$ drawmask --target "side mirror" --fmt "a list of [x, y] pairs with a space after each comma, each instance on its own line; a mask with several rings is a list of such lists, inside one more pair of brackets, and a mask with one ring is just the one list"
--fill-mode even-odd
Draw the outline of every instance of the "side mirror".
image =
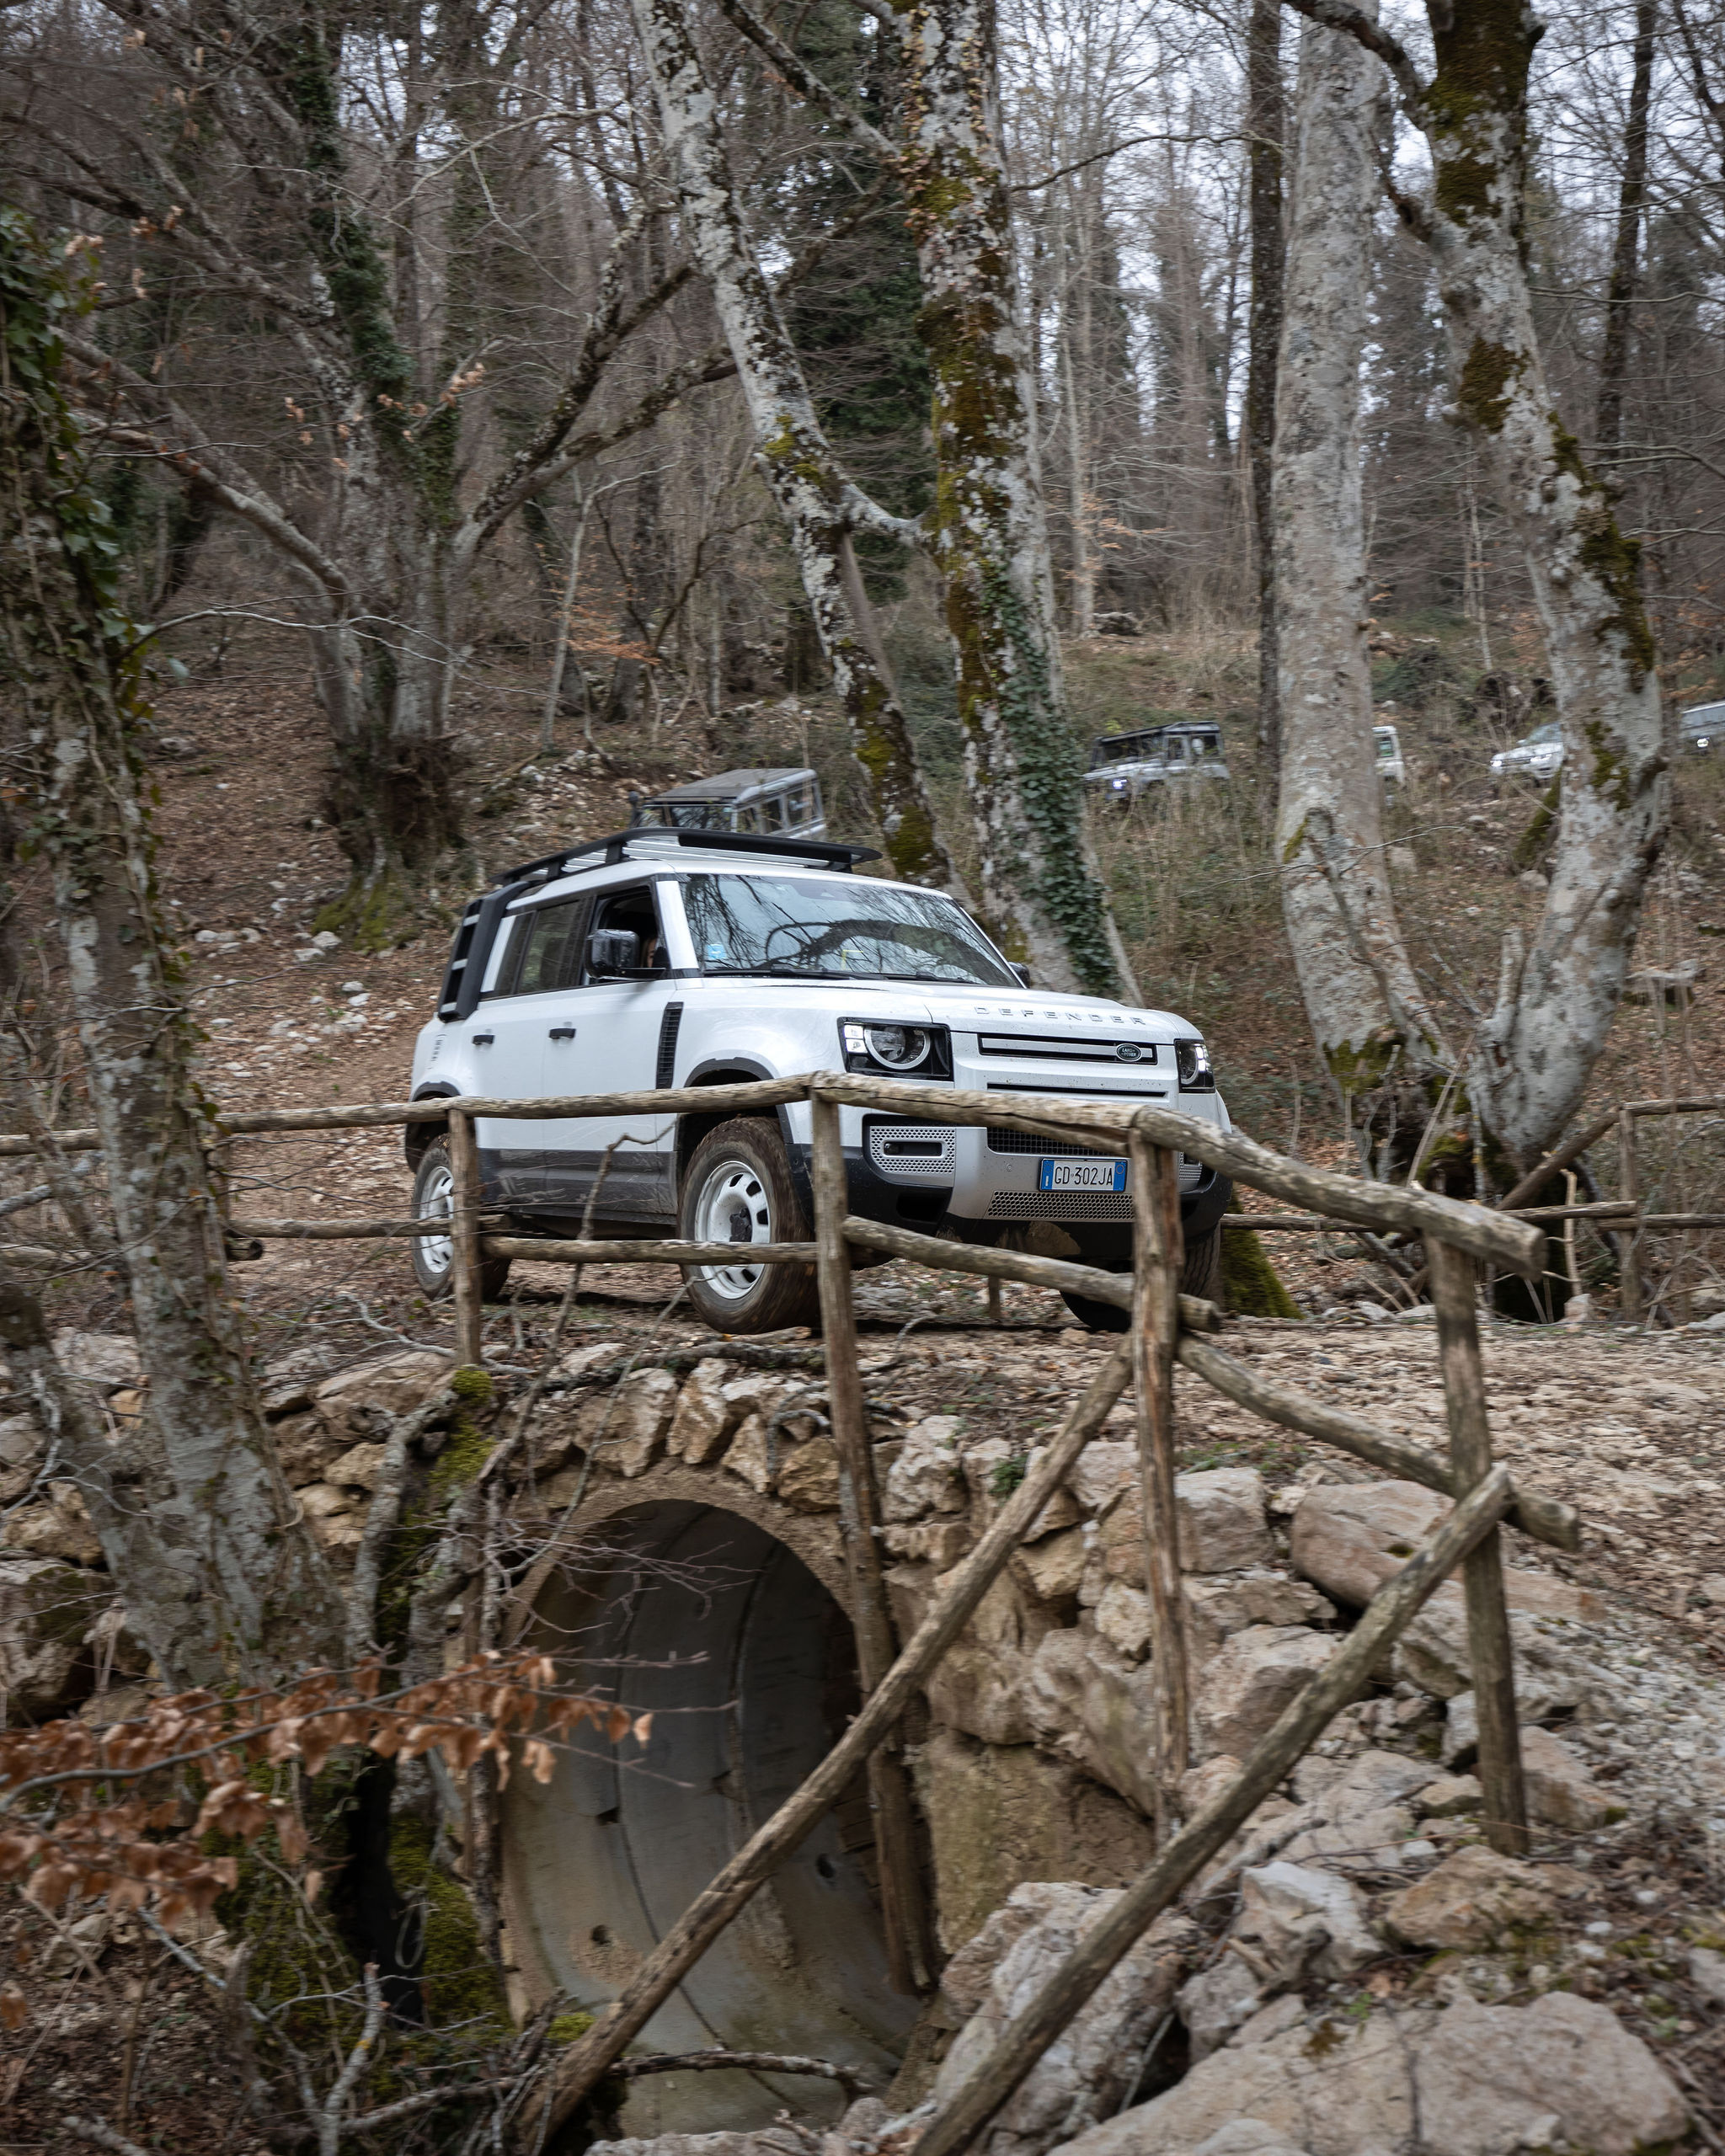
[[1031, 969], [1028, 964], [1017, 963], [1012, 963], [1011, 969], [1021, 985], [1027, 989], [1033, 986]]
[[587, 941], [586, 965], [589, 974], [598, 977], [626, 976], [639, 968], [640, 939], [637, 932], [627, 930], [600, 930], [590, 934]]

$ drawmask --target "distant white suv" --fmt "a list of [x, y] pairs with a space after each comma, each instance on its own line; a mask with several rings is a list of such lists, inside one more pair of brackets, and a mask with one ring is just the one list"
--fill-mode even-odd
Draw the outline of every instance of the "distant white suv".
[[[638, 1089], [717, 1086], [832, 1069], [927, 1084], [1107, 1100], [1166, 1100], [1184, 1113], [1229, 1128], [1203, 1039], [1179, 1017], [1097, 998], [1035, 991], [954, 902], [930, 890], [852, 873], [868, 849], [710, 832], [641, 829], [579, 844], [505, 874], [462, 917], [436, 1014], [417, 1038], [412, 1097], [552, 1097]], [[801, 1102], [759, 1113], [535, 1121], [479, 1118], [477, 1128], [485, 1203], [524, 1234], [572, 1235], [598, 1184], [593, 1217], [607, 1237], [677, 1235], [738, 1245], [735, 1264], [691, 1272], [689, 1299], [717, 1329], [742, 1334], [810, 1321], [818, 1307], [812, 1268], [748, 1263], [750, 1243], [809, 1239], [809, 1107]], [[852, 1211], [895, 1225], [1124, 1269], [1131, 1260], [1127, 1162], [1071, 1143], [844, 1107], [841, 1124]], [[1195, 1161], [1180, 1166], [1188, 1290], [1214, 1289], [1229, 1182]], [[446, 1142], [432, 1124], [407, 1130], [417, 1218], [448, 1212], [451, 1182]], [[450, 1246], [430, 1238], [414, 1246], [419, 1283], [435, 1295], [450, 1286]], [[1100, 1330], [1124, 1325], [1113, 1306], [1068, 1297], [1075, 1313]], [[491, 1262], [485, 1292], [499, 1293], [508, 1265]]]

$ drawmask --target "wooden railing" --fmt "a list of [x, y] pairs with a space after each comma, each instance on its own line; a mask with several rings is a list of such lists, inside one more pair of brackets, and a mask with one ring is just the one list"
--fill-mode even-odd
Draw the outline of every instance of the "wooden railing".
[[[718, 1936], [866, 1765], [871, 1781], [890, 1966], [906, 1989], [926, 1989], [935, 1974], [911, 1788], [895, 1733], [901, 1716], [1130, 1383], [1135, 1396], [1156, 1700], [1157, 1855], [923, 2133], [918, 2156], [953, 2156], [979, 2132], [1126, 1951], [1367, 1683], [1382, 1656], [1445, 1578], [1459, 1568], [1466, 1597], [1487, 1839], [1507, 1853], [1526, 1846], [1527, 1827], [1498, 1523], [1566, 1551], [1579, 1546], [1576, 1513], [1493, 1465], [1476, 1308], [1480, 1265], [1538, 1276], [1546, 1244], [1539, 1225], [1414, 1187], [1383, 1186], [1312, 1167], [1176, 1111], [820, 1073], [778, 1081], [531, 1101], [462, 1098], [232, 1114], [222, 1124], [232, 1135], [435, 1122], [447, 1125], [455, 1185], [447, 1220], [234, 1220], [238, 1236], [330, 1239], [449, 1235], [452, 1242], [457, 1353], [462, 1362], [483, 1362], [481, 1265], [486, 1255], [566, 1263], [734, 1262], [738, 1246], [674, 1240], [545, 1240], [494, 1233], [483, 1210], [475, 1119], [574, 1120], [757, 1110], [804, 1100], [811, 1105], [814, 1241], [746, 1246], [749, 1262], [814, 1265], [819, 1276], [831, 1435], [839, 1460], [842, 1532], [864, 1705], [839, 1743], [678, 1919], [611, 2004], [558, 2060], [550, 2125], [569, 2117]], [[1176, 1501], [1175, 1364], [1255, 1414], [1454, 1497], [1455, 1508], [1427, 1543], [1379, 1593], [1345, 1644], [1279, 1718], [1228, 1788], [1182, 1826], [1178, 1785], [1188, 1762], [1190, 1698]], [[897, 1643], [881, 1568], [879, 1497], [860, 1378], [851, 1251], [875, 1251], [939, 1270], [1073, 1291], [1131, 1311], [1130, 1326], [909, 1641]], [[1446, 1443], [1427, 1447], [1253, 1373], [1215, 1342], [1221, 1321], [1214, 1306], [1178, 1292], [1183, 1259], [1177, 1155], [1201, 1162], [1286, 1203], [1374, 1231], [1418, 1235], [1425, 1245], [1448, 1425]], [[902, 1113], [919, 1121], [1002, 1127], [1122, 1151], [1130, 1161], [1134, 1262], [1131, 1274], [943, 1240], [860, 1219], [849, 1213], [839, 1115], [844, 1105]], [[32, 1151], [30, 1139], [0, 1137], [0, 1155]], [[60, 1133], [67, 1150], [94, 1144], [94, 1133]]]
[[[1642, 1241], [1647, 1233], [1725, 1230], [1725, 1213], [1701, 1211], [1653, 1213], [1647, 1210], [1642, 1192], [1637, 1126], [1641, 1118], [1725, 1113], [1725, 1096], [1655, 1099], [1621, 1103], [1581, 1128], [1521, 1178], [1493, 1209], [1501, 1214], [1546, 1226], [1581, 1221], [1619, 1234], [1620, 1310], [1626, 1321], [1638, 1322], [1643, 1315]], [[1620, 1197], [1614, 1201], [1532, 1206], [1525, 1203], [1554, 1177], [1569, 1169], [1592, 1145], [1615, 1132], [1618, 1145]], [[1244, 1213], [1224, 1215], [1223, 1226], [1259, 1232], [1327, 1234], [1359, 1225], [1348, 1219], [1311, 1214], [1284, 1215]]]

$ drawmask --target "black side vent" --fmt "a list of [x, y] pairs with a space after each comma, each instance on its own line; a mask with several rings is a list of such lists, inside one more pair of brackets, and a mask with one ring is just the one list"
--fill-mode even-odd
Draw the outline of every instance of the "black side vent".
[[655, 1088], [665, 1089], [673, 1086], [677, 1042], [684, 1006], [682, 1001], [672, 1001], [666, 1006], [662, 1014], [658, 1042], [654, 1081]]

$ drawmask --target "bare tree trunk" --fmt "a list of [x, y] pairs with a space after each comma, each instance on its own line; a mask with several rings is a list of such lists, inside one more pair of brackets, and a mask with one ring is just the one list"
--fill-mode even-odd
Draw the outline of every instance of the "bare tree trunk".
[[760, 465], [780, 510], [820, 642], [849, 720], [853, 751], [868, 779], [875, 817], [897, 874], [962, 894], [963, 882], [939, 835], [909, 732], [893, 689], [850, 543], [851, 496], [817, 419], [798, 361], [743, 224], [714, 105], [679, 0], [633, 0], [638, 29], [652, 72], [691, 248], [711, 288], [750, 412]]
[[1435, 168], [1430, 235], [1437, 259], [1458, 408], [1477, 440], [1503, 519], [1519, 542], [1542, 627], [1563, 728], [1565, 757], [1559, 832], [1544, 914], [1530, 950], [1513, 931], [1505, 939], [1497, 1005], [1477, 1035], [1468, 1090], [1491, 1137], [1520, 1171], [1551, 1146], [1575, 1109], [1610, 1029], [1637, 931], [1642, 895], [1667, 833], [1669, 794], [1654, 644], [1641, 596], [1639, 544], [1620, 532], [1607, 494], [1558, 417], [1537, 340], [1523, 246], [1528, 70], [1539, 27], [1516, 0], [1455, 0], [1455, 9], [1431, 8], [1438, 71], [1421, 107]]
[[126, 1550], [109, 1550], [134, 1615], [171, 1678], [200, 1683], [274, 1674], [334, 1655], [342, 1638], [339, 1602], [307, 1525], [296, 1513], [258, 1406], [205, 1147], [214, 1135], [190, 1076], [193, 1030], [162, 942], [135, 734], [146, 713], [130, 626], [118, 615], [106, 546], [107, 514], [90, 488], [84, 445], [57, 384], [61, 354], [47, 307], [59, 285], [47, 258], [14, 218], [0, 227], [0, 295], [7, 376], [0, 407], [0, 474], [7, 542], [0, 560], [0, 626], [6, 674], [22, 723], [8, 758], [31, 807], [47, 860], [111, 1203], [150, 1390], [148, 1413], [167, 1486], [149, 1502], [150, 1528], [179, 1561], [179, 1598], [163, 1603], [158, 1576], [126, 1577]]
[[934, 374], [933, 425], [938, 473], [931, 548], [943, 579], [972, 808], [982, 847], [983, 903], [1008, 955], [1033, 963], [1045, 985], [1136, 998], [1136, 990], [1097, 867], [1085, 814], [1080, 750], [1068, 716], [1057, 634], [1026, 336], [1017, 317], [1012, 228], [998, 125], [997, 22], [992, 0], [932, 0], [900, 18], [911, 81], [901, 173], [918, 247], [925, 303], [920, 323]]
[[1365, 634], [1365, 565], [1362, 520], [1359, 360], [1368, 336], [1369, 252], [1378, 184], [1375, 150], [1387, 106], [1375, 61], [1349, 37], [1306, 24], [1302, 32], [1295, 125], [1295, 164], [1278, 379], [1274, 498], [1274, 609], [1279, 628], [1280, 782], [1276, 840], [1284, 917], [1304, 1001], [1325, 1063], [1348, 1107], [1352, 1127], [1385, 1139], [1402, 1095], [1412, 1091], [1414, 1114], [1400, 1119], [1411, 1146], [1424, 1118], [1418, 1112], [1442, 1058], [1441, 1042], [1403, 947], [1386, 871]]
[[1060, 339], [1063, 401], [1068, 440], [1069, 479], [1069, 510], [1072, 551], [1071, 631], [1075, 638], [1084, 639], [1094, 633], [1096, 569], [1088, 528], [1088, 439], [1081, 409], [1073, 351], [1072, 296], [1069, 286]]
[[1252, 0], [1248, 30], [1247, 119], [1251, 248], [1251, 291], [1245, 427], [1248, 445], [1259, 626], [1259, 678], [1257, 731], [1260, 798], [1273, 800], [1280, 754], [1278, 650], [1272, 494], [1279, 344], [1281, 333], [1284, 250], [1283, 197], [1285, 118], [1281, 60], [1279, 0]]
[[1621, 532], [1608, 494], [1558, 415], [1538, 344], [1524, 247], [1529, 68], [1542, 27], [1522, 0], [1428, 0], [1437, 71], [1427, 84], [1399, 42], [1352, 0], [1289, 0], [1301, 13], [1350, 34], [1387, 65], [1431, 151], [1434, 179], [1429, 208], [1397, 195], [1400, 213], [1429, 243], [1436, 260], [1458, 419], [1471, 429], [1506, 526], [1519, 547], [1542, 628], [1564, 735], [1564, 773], [1558, 836], [1543, 916], [1530, 950], [1516, 931], [1505, 936], [1496, 1006], [1477, 1032], [1466, 1088], [1501, 1166], [1523, 1171], [1553, 1145], [1578, 1105], [1610, 1027], [1639, 922], [1642, 899], [1669, 828], [1669, 789], [1654, 646], [1641, 593], [1640, 545]]
[[[570, 641], [571, 619], [579, 585], [585, 537], [594, 493], [591, 483], [577, 488], [574, 527], [570, 542], [565, 579], [555, 621], [555, 642], [538, 745], [542, 752], [549, 752], [555, 746], [555, 728]], [[585, 739], [591, 739], [591, 719], [584, 682]]]
[[1618, 447], [1621, 441], [1624, 392], [1627, 382], [1641, 224], [1647, 189], [1648, 117], [1657, 19], [1657, 0], [1637, 0], [1632, 79], [1624, 144], [1616, 231], [1601, 354], [1596, 434], [1602, 452]]

